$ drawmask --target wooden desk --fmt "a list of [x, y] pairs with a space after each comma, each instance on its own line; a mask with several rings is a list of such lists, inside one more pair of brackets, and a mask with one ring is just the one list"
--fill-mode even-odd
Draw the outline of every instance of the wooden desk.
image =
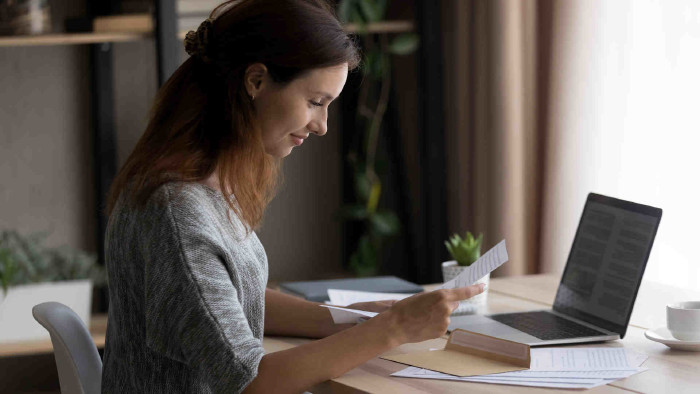
[[[643, 336], [645, 329], [665, 325], [665, 311], [664, 306], [668, 303], [685, 299], [700, 299], [700, 292], [683, 291], [666, 286], [644, 282], [640, 289], [626, 337], [620, 341], [578, 346], [625, 346], [648, 355], [649, 359], [643, 364], [650, 370], [590, 391], [598, 393], [661, 392], [679, 393], [696, 391], [700, 384], [700, 353], [685, 352], [672, 350], [661, 344], [649, 341]], [[343, 393], [366, 392], [389, 393], [463, 392], [493, 392], [497, 393], [530, 392], [543, 389], [501, 385], [390, 377], [390, 374], [407, 367], [401, 364], [375, 358], [340, 377], [323, 383], [309, 390], [315, 393]], [[7, 383], [11, 381], [34, 382], [33, 388], [47, 391], [51, 388], [57, 389], [57, 380], [50, 341], [18, 344], [11, 347], [7, 345], [0, 346], [0, 382]], [[546, 275], [525, 276], [491, 279], [487, 312], [521, 311], [551, 306], [560, 276]], [[268, 353], [293, 347], [311, 341], [307, 339], [280, 337], [264, 337], [263, 345]], [[96, 316], [92, 318], [90, 330], [98, 347], [103, 347], [107, 321], [106, 316]], [[390, 352], [401, 353], [445, 346], [445, 339], [436, 339], [416, 344], [406, 344]], [[44, 369], [43, 386], [36, 382], [38, 369]], [[31, 361], [32, 368], [23, 368], [20, 361], [24, 359]], [[547, 389], [548, 393], [558, 391], [571, 393], [571, 390], [557, 390]], [[38, 364], [46, 366], [38, 368]], [[425, 286], [429, 290], [433, 287]]]
[[[683, 393], [696, 391], [700, 386], [700, 353], [687, 352], [672, 350], [661, 344], [647, 340], [643, 334], [646, 329], [665, 324], [665, 304], [682, 299], [700, 298], [693, 292], [680, 291], [666, 286], [644, 283], [641, 288], [632, 318], [632, 324], [623, 340], [578, 346], [585, 347], [628, 347], [650, 356], [643, 365], [648, 371], [587, 391], [596, 393], [663, 392]], [[314, 393], [344, 393], [365, 392], [388, 393], [465, 392], [492, 392], [497, 393], [532, 392], [545, 389], [528, 387], [393, 377], [389, 375], [407, 366], [382, 359], [375, 358], [354, 369], [342, 376], [308, 390]], [[521, 311], [552, 306], [560, 276], [546, 275], [532, 275], [520, 277], [497, 278], [491, 280], [487, 312]], [[268, 353], [300, 345], [309, 341], [304, 339], [277, 337], [265, 337], [263, 345]], [[390, 352], [401, 353], [444, 346], [445, 339], [436, 339], [416, 344], [406, 344]], [[549, 392], [572, 392], [572, 390], [560, 390], [546, 389]], [[652, 322], [654, 326], [644, 326], [644, 322]]]

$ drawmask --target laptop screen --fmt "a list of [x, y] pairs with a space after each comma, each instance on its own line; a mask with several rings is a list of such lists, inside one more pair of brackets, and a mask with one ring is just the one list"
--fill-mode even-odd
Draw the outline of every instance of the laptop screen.
[[586, 203], [560, 285], [555, 300], [554, 309], [607, 329], [624, 335], [652, 246], [661, 217], [660, 209], [590, 193]]

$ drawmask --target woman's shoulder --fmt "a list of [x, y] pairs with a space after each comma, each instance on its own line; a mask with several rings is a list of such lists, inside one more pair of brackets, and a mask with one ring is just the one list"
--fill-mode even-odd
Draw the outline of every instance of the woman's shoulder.
[[220, 192], [205, 185], [195, 182], [172, 181], [161, 185], [152, 192], [146, 201], [144, 208], [146, 214], [167, 214], [175, 219], [181, 219], [185, 218], [200, 219], [213, 216], [218, 216], [226, 212], [227, 206]]
[[164, 205], [175, 206], [182, 208], [210, 208], [210, 205], [215, 206], [224, 198], [220, 192], [206, 185], [196, 182], [172, 181], [163, 184], [156, 188], [149, 196], [146, 203], [147, 205], [160, 206]]

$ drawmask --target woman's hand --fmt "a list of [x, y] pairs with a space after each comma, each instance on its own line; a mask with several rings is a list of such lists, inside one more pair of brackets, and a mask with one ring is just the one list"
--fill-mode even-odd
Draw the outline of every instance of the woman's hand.
[[376, 316], [385, 318], [393, 331], [398, 337], [400, 343], [411, 343], [418, 342], [439, 337], [445, 334], [450, 322], [450, 315], [459, 305], [459, 301], [470, 298], [483, 292], [484, 285], [480, 284], [456, 289], [442, 289], [415, 295], [400, 301], [395, 302], [393, 306], [383, 314]]
[[381, 313], [390, 308], [394, 303], [399, 300], [382, 300], [384, 301], [362, 302], [351, 304], [345, 307], [346, 308], [366, 311], [373, 312]]

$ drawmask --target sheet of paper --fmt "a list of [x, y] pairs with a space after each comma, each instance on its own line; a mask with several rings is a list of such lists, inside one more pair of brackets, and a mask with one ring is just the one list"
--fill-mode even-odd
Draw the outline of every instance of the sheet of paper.
[[471, 285], [508, 261], [508, 255], [505, 240], [503, 240], [488, 251], [470, 266], [465, 268], [458, 276], [443, 284], [440, 288], [447, 289], [463, 287]]
[[[637, 373], [649, 370], [646, 368], [636, 368], [625, 370], [597, 371], [533, 371], [527, 370], [476, 376], [470, 378], [509, 379], [530, 379], [534, 378], [547, 379], [616, 379], [625, 378]], [[414, 367], [410, 367], [395, 373], [398, 376], [415, 377], [434, 376], [454, 376], [435, 371]]]
[[436, 379], [470, 382], [515, 385], [541, 387], [570, 388], [590, 388], [608, 382], [604, 379], [586, 379], [582, 381], [573, 381], [575, 380], [562, 381], [562, 379], [552, 380], [547, 378], [533, 379], [513, 379], [478, 377], [459, 377], [440, 373], [414, 367], [409, 367], [390, 375], [393, 376], [411, 378]]
[[327, 305], [321, 305], [321, 307], [328, 308], [332, 316], [333, 320], [335, 324], [358, 323], [368, 319], [377, 315], [377, 313], [365, 311], [343, 308]]
[[531, 349], [531, 371], [583, 371], [606, 370], [622, 370], [631, 368], [624, 348], [609, 348], [539, 348]]
[[621, 370], [597, 371], [529, 371], [531, 370], [509, 372], [500, 374], [482, 375], [494, 378], [505, 377], [529, 377], [552, 378], [596, 378], [615, 379], [624, 378], [636, 373], [647, 370], [646, 368], [633, 368], [635, 369]]
[[648, 356], [642, 353], [637, 352], [630, 349], [626, 349], [628, 364], [632, 367], [640, 367], [648, 358]]
[[346, 306], [354, 303], [363, 302], [367, 302], [389, 300], [400, 300], [410, 296], [413, 294], [397, 293], [387, 293], [369, 292], [350, 290], [332, 289], [328, 289], [329, 303], [338, 306]]
[[[526, 375], [529, 371], [522, 371], [478, 376], [464, 377], [459, 377], [419, 368], [413, 367], [409, 367], [390, 375], [399, 377], [433, 379], [453, 380], [471, 382], [542, 387], [573, 388], [591, 388], [610, 383], [620, 378], [625, 378], [637, 373], [648, 370], [645, 368], [640, 368], [624, 371], [584, 371], [583, 373], [573, 372], [539, 372], [539, 374], [549, 374], [549, 376], [544, 376]], [[583, 376], [571, 376], [571, 374], [579, 374]], [[514, 374], [527, 376], [509, 376]]]

